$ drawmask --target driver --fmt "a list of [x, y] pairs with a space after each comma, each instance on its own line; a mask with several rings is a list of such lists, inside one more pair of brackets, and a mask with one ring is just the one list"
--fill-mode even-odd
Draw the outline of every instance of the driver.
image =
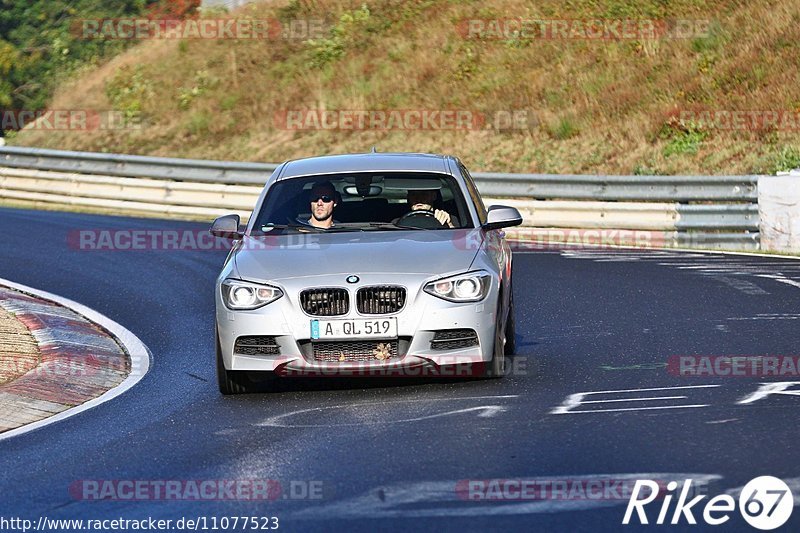
[[309, 196], [310, 200], [311, 216], [307, 221], [309, 225], [319, 228], [328, 229], [334, 225], [333, 213], [334, 209], [337, 205], [336, 200], [336, 189], [330, 181], [314, 183]]
[[441, 209], [434, 209], [433, 204], [437, 198], [437, 190], [433, 189], [421, 189], [419, 190], [408, 190], [407, 195], [407, 202], [410, 207], [410, 212], [419, 211], [432, 211], [437, 221], [448, 228], [455, 228], [456, 221], [448, 212]]

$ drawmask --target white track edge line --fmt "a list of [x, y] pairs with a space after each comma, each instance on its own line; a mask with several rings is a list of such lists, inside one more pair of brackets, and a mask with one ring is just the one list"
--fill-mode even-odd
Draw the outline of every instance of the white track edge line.
[[17, 436], [65, 419], [88, 410], [119, 396], [133, 387], [145, 376], [150, 367], [151, 353], [145, 344], [129, 330], [98, 312], [81, 304], [60, 296], [0, 278], [0, 284], [56, 303], [74, 311], [105, 329], [113, 335], [115, 339], [127, 352], [131, 361], [131, 372], [123, 382], [99, 396], [80, 405], [73, 407], [49, 417], [5, 432], [0, 434], [0, 441]]
[[[552, 243], [555, 245], [561, 244], [566, 245], [564, 249], [555, 248], [551, 250], [522, 250], [516, 251], [512, 249], [512, 253], [517, 254], [532, 254], [545, 252], [560, 253], [564, 251], [570, 251], [586, 249], [591, 249], [595, 251], [598, 249], [616, 251], [640, 251], [644, 252], [655, 251], [671, 251], [683, 253], [697, 253], [709, 255], [720, 255], [745, 256], [761, 258], [788, 259], [794, 261], [800, 261], [800, 256], [792, 255], [785, 255], [778, 253], [767, 253], [755, 251], [743, 252], [724, 250], [695, 249], [675, 247], [643, 247], [619, 245], [605, 245], [588, 243], [586, 244], [575, 244], [569, 245], [565, 243]], [[541, 241], [521, 241], [525, 244], [537, 244]], [[510, 244], [516, 242], [512, 239], [506, 239]]]

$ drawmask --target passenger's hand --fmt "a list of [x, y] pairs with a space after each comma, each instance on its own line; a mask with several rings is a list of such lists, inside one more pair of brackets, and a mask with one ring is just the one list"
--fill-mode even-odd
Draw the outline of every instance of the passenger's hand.
[[436, 218], [441, 224], [450, 228], [455, 228], [451, 221], [451, 217], [448, 212], [440, 209], [436, 209], [434, 213]]

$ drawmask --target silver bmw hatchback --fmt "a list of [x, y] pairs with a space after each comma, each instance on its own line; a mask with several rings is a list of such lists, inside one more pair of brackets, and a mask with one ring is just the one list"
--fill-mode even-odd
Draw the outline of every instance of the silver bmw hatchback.
[[514, 352], [514, 312], [512, 292], [512, 254], [502, 229], [523, 223], [517, 209], [498, 205], [486, 209], [469, 172], [456, 157], [442, 155], [370, 153], [309, 158], [282, 163], [270, 177], [243, 232], [237, 214], [216, 219], [210, 233], [233, 239], [233, 247], [216, 282], [216, 362], [220, 392], [231, 394], [267, 389], [276, 380], [294, 376], [341, 377], [462, 376], [503, 377], [505, 356]]

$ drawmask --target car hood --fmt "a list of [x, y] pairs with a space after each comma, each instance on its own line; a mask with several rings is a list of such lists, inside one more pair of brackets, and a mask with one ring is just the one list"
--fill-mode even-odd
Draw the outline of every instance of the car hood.
[[389, 274], [393, 273], [430, 275], [455, 273], [468, 269], [479, 251], [483, 238], [481, 229], [463, 230], [409, 231], [380, 231], [294, 234], [259, 237], [244, 237], [234, 255], [236, 268], [242, 279], [266, 281], [336, 274]]

